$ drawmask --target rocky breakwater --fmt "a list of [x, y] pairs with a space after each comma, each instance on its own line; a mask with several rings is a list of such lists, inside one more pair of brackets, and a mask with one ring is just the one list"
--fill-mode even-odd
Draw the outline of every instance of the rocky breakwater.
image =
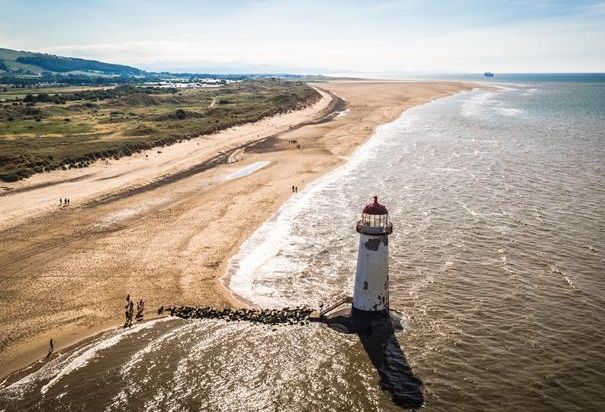
[[229, 308], [219, 309], [208, 307], [199, 307], [181, 306], [165, 307], [163, 306], [158, 309], [158, 314], [168, 313], [172, 316], [179, 317], [185, 319], [222, 319], [228, 322], [233, 321], [244, 321], [272, 325], [282, 324], [295, 325], [304, 325], [314, 320], [311, 316], [314, 310], [306, 306], [291, 308], [288, 307], [280, 309], [242, 309], [234, 310]]

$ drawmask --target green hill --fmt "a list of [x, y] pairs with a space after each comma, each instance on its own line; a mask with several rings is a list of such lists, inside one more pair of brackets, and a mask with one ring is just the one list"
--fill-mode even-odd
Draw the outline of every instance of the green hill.
[[86, 73], [102, 75], [112, 75], [131, 76], [144, 74], [145, 72], [136, 68], [124, 65], [105, 63], [100, 61], [77, 58], [56, 56], [56, 55], [13, 50], [9, 49], [0, 48], [0, 73], [6, 72], [20, 74], [38, 74], [43, 72], [47, 72], [63, 74], [76, 73]]

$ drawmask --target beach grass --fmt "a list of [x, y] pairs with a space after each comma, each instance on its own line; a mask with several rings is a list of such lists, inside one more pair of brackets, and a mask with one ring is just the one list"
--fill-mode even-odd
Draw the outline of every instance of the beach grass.
[[[94, 89], [81, 96], [61, 89], [26, 89], [18, 91], [22, 100], [0, 103], [0, 180], [9, 182], [28, 177], [33, 174], [63, 168], [85, 167], [98, 159], [123, 157], [144, 150], [214, 133], [224, 129], [304, 107], [318, 100], [320, 96], [314, 89], [303, 83], [274, 80], [256, 80], [231, 84], [216, 88], [165, 89], [129, 87], [110, 94], [108, 98], [95, 94]], [[63, 96], [57, 103], [50, 101]]]

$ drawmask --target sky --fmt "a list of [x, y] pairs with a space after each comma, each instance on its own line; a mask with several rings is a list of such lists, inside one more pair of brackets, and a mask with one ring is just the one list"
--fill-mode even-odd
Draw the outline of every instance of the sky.
[[180, 70], [208, 68], [246, 68], [260, 71], [264, 68], [286, 68], [293, 72], [327, 73], [388, 72], [605, 72], [605, 1], [510, 0], [506, 1], [426, 0], [262, 1], [222, 1], [48, 0], [0, 0], [0, 47], [43, 52], [131, 65], [150, 70]]

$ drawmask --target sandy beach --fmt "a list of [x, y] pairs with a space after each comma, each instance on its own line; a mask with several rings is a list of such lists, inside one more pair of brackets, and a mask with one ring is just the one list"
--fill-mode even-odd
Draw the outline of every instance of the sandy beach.
[[[2, 185], [0, 192], [0, 276], [2, 280], [0, 320], [0, 377], [45, 356], [49, 338], [54, 338], [56, 351], [104, 329], [122, 325], [125, 295], [145, 300], [148, 319], [158, 306], [180, 304], [241, 307], [247, 304], [231, 293], [222, 280], [230, 258], [250, 234], [291, 196], [293, 184], [302, 191], [306, 185], [345, 161], [347, 156], [371, 135], [376, 127], [397, 118], [405, 109], [458, 92], [471, 89], [473, 85], [447, 82], [398, 82], [352, 81], [315, 84], [323, 98], [311, 107], [301, 110], [118, 160], [100, 161], [88, 168], [39, 174], [25, 181]], [[59, 198], [70, 197], [70, 207], [59, 207]]]

